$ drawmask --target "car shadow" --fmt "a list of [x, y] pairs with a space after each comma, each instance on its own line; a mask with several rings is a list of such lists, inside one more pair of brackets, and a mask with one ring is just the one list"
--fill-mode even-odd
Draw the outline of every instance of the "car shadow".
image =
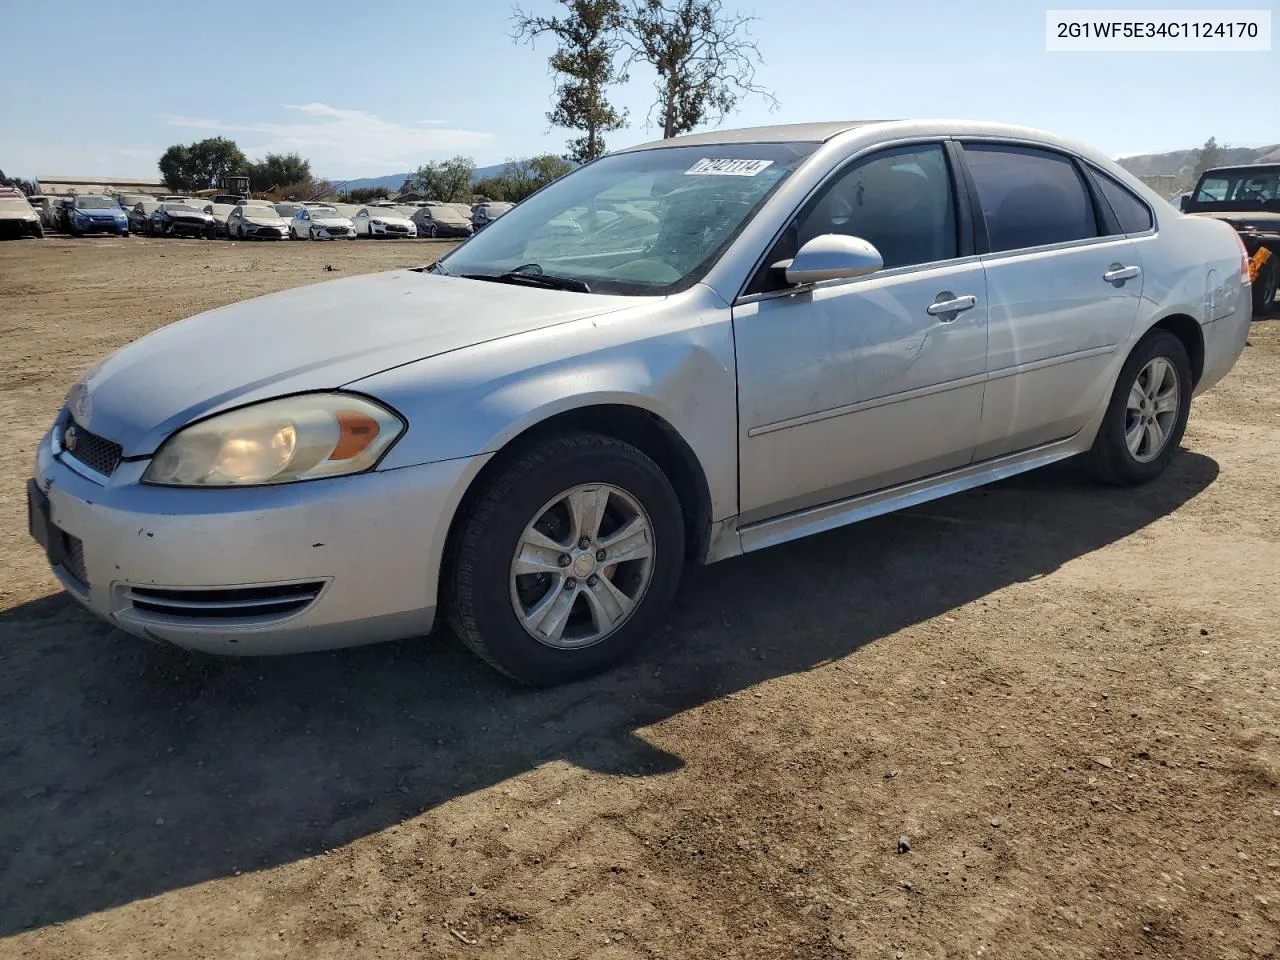
[[110, 630], [61, 594], [0, 612], [0, 891], [0, 937], [226, 875], [281, 864], [380, 830], [427, 809], [558, 759], [600, 772], [641, 776], [679, 768], [683, 761], [646, 743], [635, 730], [772, 678], [807, 670], [1017, 582], [1040, 576], [1134, 532], [1177, 509], [1215, 481], [1219, 466], [1209, 457], [1183, 451], [1159, 480], [1138, 490], [1095, 486], [1067, 464], [689, 573], [669, 623], [643, 656], [596, 678], [552, 690], [532, 691], [509, 685], [450, 642], [422, 640], [305, 656], [250, 660], [210, 658], [147, 643]]

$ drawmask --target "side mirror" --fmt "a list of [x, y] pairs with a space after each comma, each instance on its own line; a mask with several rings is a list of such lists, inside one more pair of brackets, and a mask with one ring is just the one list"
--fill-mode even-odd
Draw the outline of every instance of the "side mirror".
[[1189, 194], [1183, 194], [1180, 198], [1179, 205], [1182, 212], [1186, 212], [1190, 204], [1191, 198]]
[[813, 238], [803, 245], [792, 260], [786, 260], [773, 264], [774, 269], [783, 270], [787, 284], [793, 285], [810, 284], [828, 280], [853, 278], [873, 273], [883, 268], [882, 256], [873, 244], [861, 238], [839, 234], [825, 234]]

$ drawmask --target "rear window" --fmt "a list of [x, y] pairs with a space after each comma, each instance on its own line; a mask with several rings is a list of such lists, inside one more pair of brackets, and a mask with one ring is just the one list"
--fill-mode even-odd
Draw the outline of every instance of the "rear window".
[[1102, 193], [1119, 223], [1121, 231], [1126, 234], [1139, 233], [1152, 229], [1153, 221], [1151, 212], [1147, 205], [1126, 188], [1108, 176], [1095, 171], [1095, 178]]
[[1013, 146], [965, 144], [965, 154], [978, 194], [992, 252], [1020, 249], [1096, 237], [1098, 233], [1093, 206], [1085, 184], [1072, 161], [1067, 157], [1048, 151]]

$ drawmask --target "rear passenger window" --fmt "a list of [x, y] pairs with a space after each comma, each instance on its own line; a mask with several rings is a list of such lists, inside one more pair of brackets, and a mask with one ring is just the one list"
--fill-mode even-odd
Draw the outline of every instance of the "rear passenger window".
[[1124, 234], [1139, 233], [1152, 229], [1153, 224], [1151, 210], [1129, 190], [1105, 174], [1095, 171], [1094, 177], [1102, 193], [1115, 215]]
[[968, 166], [976, 187], [992, 253], [1096, 237], [1098, 232], [1092, 201], [1082, 177], [1070, 159], [1052, 152], [1011, 146], [966, 144], [964, 148]]

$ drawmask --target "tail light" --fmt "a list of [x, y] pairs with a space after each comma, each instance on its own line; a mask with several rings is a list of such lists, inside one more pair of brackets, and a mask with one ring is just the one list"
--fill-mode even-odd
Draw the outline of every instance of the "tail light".
[[1233, 231], [1239, 247], [1241, 259], [1240, 264], [1240, 284], [1247, 285], [1251, 284], [1250, 267], [1250, 258], [1246, 247], [1240, 235]]

